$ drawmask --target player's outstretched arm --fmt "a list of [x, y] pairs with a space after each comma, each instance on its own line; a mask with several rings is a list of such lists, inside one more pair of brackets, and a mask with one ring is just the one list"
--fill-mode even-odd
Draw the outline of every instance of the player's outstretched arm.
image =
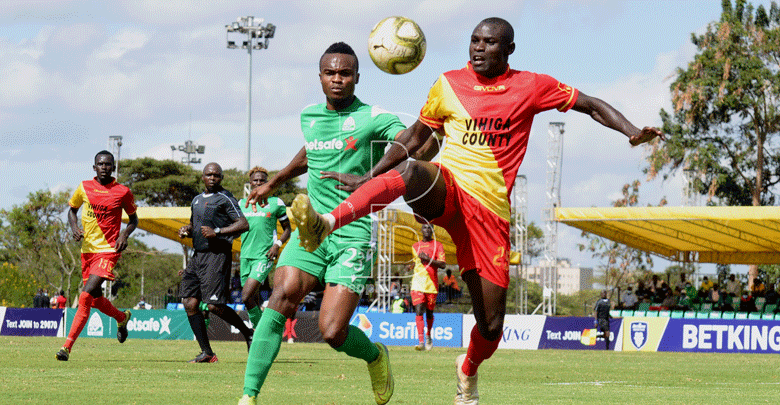
[[354, 191], [373, 177], [386, 172], [394, 168], [412, 156], [425, 145], [426, 141], [431, 137], [432, 129], [418, 120], [413, 125], [397, 134], [392, 145], [375, 166], [364, 175], [360, 176], [329, 171], [325, 171], [321, 172], [321, 178], [330, 178], [336, 180], [343, 184], [335, 186], [338, 190]]
[[605, 126], [625, 134], [629, 139], [630, 145], [635, 146], [658, 137], [665, 140], [663, 133], [659, 129], [651, 127], [645, 127], [641, 130], [628, 121], [622, 114], [609, 104], [597, 98], [580, 93], [572, 109], [579, 112], [590, 115], [594, 120]]
[[247, 198], [245, 208], [251, 204], [254, 212], [257, 212], [257, 203], [264, 207], [267, 203], [267, 199], [277, 187], [288, 180], [299, 176], [306, 173], [308, 166], [308, 161], [305, 148], [304, 146], [293, 158], [288, 165], [281, 170], [266, 183], [253, 189]]

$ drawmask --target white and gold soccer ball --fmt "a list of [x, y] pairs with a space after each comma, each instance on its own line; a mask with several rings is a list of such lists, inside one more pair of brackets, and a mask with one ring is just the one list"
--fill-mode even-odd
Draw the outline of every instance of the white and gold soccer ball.
[[418, 25], [411, 19], [398, 16], [385, 18], [375, 25], [369, 36], [368, 43], [368, 51], [374, 64], [383, 71], [392, 74], [402, 74], [410, 72], [420, 64], [426, 54], [426, 42], [424, 34]]

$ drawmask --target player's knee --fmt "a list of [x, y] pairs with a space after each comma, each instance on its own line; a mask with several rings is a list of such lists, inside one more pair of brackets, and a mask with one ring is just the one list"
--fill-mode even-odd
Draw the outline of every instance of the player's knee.
[[479, 331], [482, 336], [489, 341], [493, 341], [501, 337], [503, 330], [503, 322], [499, 321], [487, 322], [484, 326], [479, 327]]
[[319, 327], [324, 341], [334, 348], [340, 347], [344, 342], [346, 335], [344, 328], [340, 328], [331, 323], [329, 324], [320, 323]]
[[279, 294], [275, 288], [271, 296], [268, 300], [268, 308], [270, 308], [277, 312], [278, 312], [287, 317], [294, 315], [297, 310], [299, 301], [294, 300], [292, 296], [280, 292]]

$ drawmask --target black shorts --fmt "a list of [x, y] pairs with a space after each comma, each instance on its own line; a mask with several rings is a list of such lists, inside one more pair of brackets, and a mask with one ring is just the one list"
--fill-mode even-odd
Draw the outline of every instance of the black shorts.
[[598, 330], [602, 332], [605, 332], [610, 330], [610, 323], [608, 319], [600, 318], [598, 320]]
[[195, 251], [183, 274], [179, 289], [181, 298], [196, 298], [206, 303], [213, 304], [225, 304], [229, 302], [229, 283], [232, 261], [231, 252], [220, 253]]

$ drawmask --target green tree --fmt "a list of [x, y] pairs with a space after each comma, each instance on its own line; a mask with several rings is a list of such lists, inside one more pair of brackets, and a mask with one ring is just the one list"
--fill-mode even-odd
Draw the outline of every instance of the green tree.
[[[756, 8], [745, 0], [737, 0], [733, 6], [731, 0], [723, 0], [720, 20], [709, 24], [705, 33], [701, 35], [692, 34], [692, 41], [699, 51], [685, 69], [679, 68], [671, 87], [673, 112], [662, 110], [663, 132], [667, 134], [667, 142], [655, 144], [647, 170], [651, 177], [661, 173], [664, 178], [681, 168], [691, 170], [698, 174], [694, 186], [700, 194], [709, 196], [709, 203], [743, 206], [774, 205], [777, 195], [777, 185], [780, 180], [780, 149], [776, 140], [780, 130], [780, 27], [780, 8], [773, 1], [768, 12], [762, 4]], [[757, 273], [757, 266], [751, 266], [751, 280]]]
[[[586, 239], [585, 243], [578, 244], [579, 251], [590, 251], [593, 257], [603, 261], [604, 283], [610, 291], [621, 290], [630, 285], [635, 284], [638, 280], [646, 278], [653, 266], [652, 256], [647, 252], [632, 248], [602, 237], [585, 232], [581, 236]], [[630, 184], [625, 184], [622, 189], [622, 198], [612, 202], [614, 207], [633, 207], [639, 205], [639, 188], [641, 184], [637, 179]], [[666, 200], [662, 199], [658, 206], [666, 206]]]
[[132, 307], [143, 295], [148, 303], [158, 306], [162, 304], [163, 298], [169, 288], [176, 289], [181, 278], [178, 274], [182, 261], [182, 255], [164, 252], [148, 246], [136, 238], [129, 238], [128, 247], [122, 254], [122, 258], [115, 268], [117, 283], [123, 287], [117, 290], [115, 305], [123, 307]]
[[74, 287], [78, 285], [79, 277], [73, 280], [74, 271], [79, 276], [80, 267], [80, 245], [74, 241], [64, 213], [70, 208], [67, 202], [70, 196], [70, 191], [53, 192], [49, 190], [39, 190], [28, 195], [27, 201], [20, 205], [15, 205], [9, 210], [0, 210], [0, 244], [20, 272], [31, 275], [40, 285], [52, 287], [56, 290], [65, 290], [70, 297]]

